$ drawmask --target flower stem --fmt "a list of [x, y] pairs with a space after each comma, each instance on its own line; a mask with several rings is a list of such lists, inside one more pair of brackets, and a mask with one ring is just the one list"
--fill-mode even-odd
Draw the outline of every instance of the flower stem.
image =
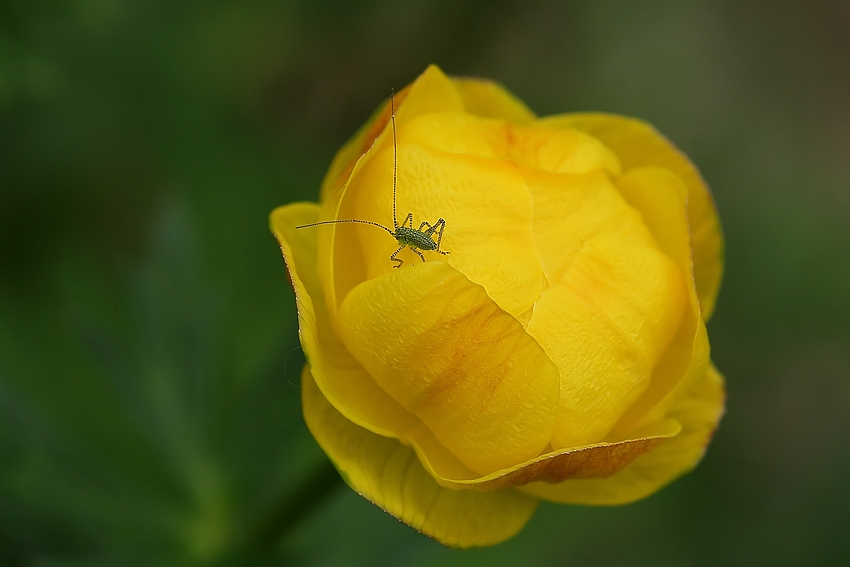
[[256, 550], [267, 550], [276, 546], [285, 535], [296, 525], [314, 510], [342, 484], [340, 475], [329, 461], [325, 460], [306, 478], [302, 484], [277, 506], [273, 508], [263, 520], [259, 522], [249, 535], [246, 542], [248, 548]]

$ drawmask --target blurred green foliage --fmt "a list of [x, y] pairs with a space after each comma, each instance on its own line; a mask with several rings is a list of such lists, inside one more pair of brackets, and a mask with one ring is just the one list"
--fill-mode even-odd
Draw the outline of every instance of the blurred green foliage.
[[[850, 562], [850, 274], [850, 13], [846, 2], [691, 0], [582, 2], [448, 0], [274, 1], [3, 0], [0, 4], [0, 563], [11, 565], [563, 565], [835, 565]], [[541, 115], [576, 110], [601, 110], [639, 116], [655, 124], [694, 159], [713, 189], [727, 236], [727, 271], [716, 316], [709, 326], [714, 359], [728, 379], [728, 413], [701, 467], [660, 493], [632, 506], [598, 509], [544, 505], [522, 534], [498, 548], [461, 552], [446, 549], [409, 529], [342, 486], [301, 421], [297, 382], [303, 357], [297, 347], [294, 300], [266, 218], [273, 207], [294, 200], [313, 200], [331, 155], [389, 93], [407, 83], [433, 61], [452, 74], [488, 76], [504, 83]]]

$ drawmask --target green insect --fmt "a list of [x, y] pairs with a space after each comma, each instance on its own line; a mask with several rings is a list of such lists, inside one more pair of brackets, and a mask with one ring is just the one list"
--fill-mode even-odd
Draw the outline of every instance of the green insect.
[[[403, 223], [399, 224], [397, 220], [396, 203], [397, 181], [397, 146], [396, 127], [394, 109], [394, 91], [391, 95], [391, 118], [393, 134], [393, 229], [372, 221], [356, 219], [345, 219], [317, 222], [295, 227], [299, 229], [327, 224], [346, 223], [360, 223], [378, 227], [386, 231], [396, 240], [400, 247], [390, 256], [390, 260], [397, 263], [393, 268], [400, 268], [404, 262], [396, 256], [407, 246], [420, 257], [424, 263], [425, 259], [421, 251], [433, 251], [443, 255], [447, 255], [451, 253], [440, 249], [441, 242], [446, 224], [444, 219], [440, 218], [432, 225], [425, 221], [420, 224], [418, 229], [413, 227], [413, 213], [408, 213]], [[436, 234], [437, 238], [436, 243], [431, 236]]]

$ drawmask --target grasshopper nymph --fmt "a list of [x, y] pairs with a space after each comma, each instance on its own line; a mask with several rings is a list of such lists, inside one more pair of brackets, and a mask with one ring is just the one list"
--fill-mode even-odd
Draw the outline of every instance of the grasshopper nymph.
[[[424, 263], [425, 259], [421, 251], [433, 251], [443, 255], [451, 254], [440, 249], [441, 242], [446, 223], [443, 218], [439, 218], [433, 225], [424, 220], [417, 229], [413, 227], [413, 213], [408, 213], [403, 223], [399, 224], [397, 220], [396, 202], [397, 182], [397, 139], [394, 106], [394, 92], [391, 92], [391, 117], [393, 136], [393, 230], [376, 222], [358, 219], [345, 219], [325, 221], [296, 226], [296, 229], [311, 227], [325, 224], [348, 223], [360, 223], [378, 227], [386, 231], [395, 238], [400, 247], [390, 256], [390, 260], [396, 263], [395, 268], [401, 267], [404, 261], [396, 256], [407, 246], [420, 257]], [[437, 237], [436, 243], [432, 237], [435, 233]]]

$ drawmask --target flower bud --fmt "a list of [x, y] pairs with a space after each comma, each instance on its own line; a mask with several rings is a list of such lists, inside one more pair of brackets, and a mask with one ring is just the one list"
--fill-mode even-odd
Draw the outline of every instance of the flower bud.
[[723, 379], [710, 363], [705, 321], [713, 309], [722, 271], [722, 235], [710, 193], [691, 162], [651, 127], [635, 119], [603, 114], [569, 114], [539, 118], [497, 84], [479, 79], [450, 79], [433, 66], [400, 93], [378, 113], [337, 155], [321, 187], [321, 203], [293, 203], [272, 212], [271, 227], [281, 246], [296, 293], [301, 343], [308, 362], [302, 374], [304, 417], [311, 431], [351, 488], [410, 525], [451, 547], [490, 545], [511, 537], [529, 520], [539, 500], [598, 505], [620, 504], [645, 497], [697, 464], [724, 410]]

